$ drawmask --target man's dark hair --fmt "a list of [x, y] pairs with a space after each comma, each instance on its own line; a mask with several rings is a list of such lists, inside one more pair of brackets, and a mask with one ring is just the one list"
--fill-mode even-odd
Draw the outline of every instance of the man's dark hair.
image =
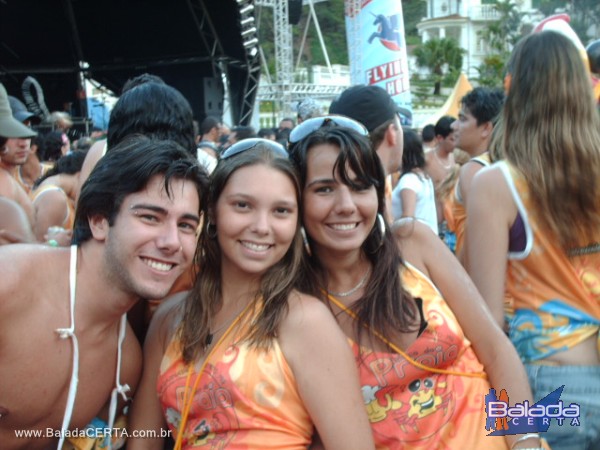
[[133, 88], [146, 83], [151, 82], [159, 84], [165, 84], [164, 80], [160, 77], [152, 74], [145, 73], [140, 75], [133, 77], [127, 80], [124, 84], [122, 88], [121, 95], [129, 90], [133, 89]]
[[445, 139], [450, 133], [451, 135], [452, 131], [451, 124], [457, 119], [451, 116], [444, 116], [439, 119], [435, 125], [434, 129], [436, 137], [441, 136]]
[[200, 200], [208, 185], [208, 176], [195, 159], [190, 157], [189, 153], [174, 141], [163, 141], [150, 139], [144, 136], [134, 135], [126, 139], [101, 158], [84, 184], [79, 197], [75, 218], [72, 243], [80, 244], [92, 238], [89, 219], [97, 215], [105, 217], [111, 227], [120, 211], [123, 200], [126, 196], [143, 190], [154, 175], [163, 175], [166, 195], [171, 196], [170, 185], [172, 180], [182, 179], [193, 182], [196, 186]]
[[133, 134], [141, 134], [153, 139], [166, 140], [173, 140], [187, 150], [191, 156], [196, 156], [195, 138], [193, 126], [193, 113], [189, 103], [178, 90], [164, 83], [147, 82], [133, 88], [122, 94], [111, 112], [107, 138], [108, 152], [126, 137]]
[[495, 124], [503, 105], [505, 96], [503, 90], [498, 88], [481, 87], [477, 87], [461, 98], [461, 103], [473, 116], [476, 120], [478, 125], [488, 122]]
[[403, 128], [403, 143], [402, 174], [409, 173], [415, 168], [419, 168], [423, 169], [426, 165], [426, 161], [421, 139], [419, 135], [415, 130], [407, 128]]
[[220, 123], [221, 123], [219, 119], [213, 116], [207, 116], [202, 122], [200, 126], [200, 134], [204, 135], [205, 134], [209, 133], [213, 128], [218, 127]]
[[235, 126], [231, 131], [236, 133], [236, 137], [237, 141], [243, 140], [244, 139], [257, 137], [256, 133], [253, 127], [249, 126]]
[[423, 142], [430, 142], [434, 140], [435, 138], [435, 129], [434, 125], [430, 124], [427, 124], [422, 130], [421, 135]]

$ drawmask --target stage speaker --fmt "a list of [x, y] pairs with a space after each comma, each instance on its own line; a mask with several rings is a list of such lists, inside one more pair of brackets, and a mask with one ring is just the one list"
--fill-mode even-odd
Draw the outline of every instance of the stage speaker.
[[203, 109], [206, 116], [214, 116], [220, 118], [223, 113], [223, 109], [224, 91], [222, 82], [218, 78], [210, 77], [206, 77], [202, 79], [203, 85]]
[[288, 0], [288, 19], [290, 25], [297, 25], [300, 21], [302, 10], [302, 0]]

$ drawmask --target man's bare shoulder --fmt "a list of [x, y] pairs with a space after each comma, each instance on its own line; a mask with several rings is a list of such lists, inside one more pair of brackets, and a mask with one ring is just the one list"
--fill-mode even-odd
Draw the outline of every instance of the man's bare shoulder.
[[54, 284], [58, 281], [60, 273], [64, 273], [66, 278], [69, 272], [63, 269], [68, 265], [69, 253], [68, 248], [53, 248], [38, 244], [13, 244], [0, 246], [0, 263], [2, 278], [0, 285], [0, 309], [3, 310], [13, 302], [26, 297], [31, 298], [31, 292], [44, 292], [48, 283]]

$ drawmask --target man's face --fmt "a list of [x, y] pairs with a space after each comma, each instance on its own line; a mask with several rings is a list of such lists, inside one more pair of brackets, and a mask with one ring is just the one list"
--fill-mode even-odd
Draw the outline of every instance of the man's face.
[[101, 219], [104, 228], [100, 231], [95, 231], [94, 239], [105, 242], [104, 270], [113, 285], [117, 286], [126, 294], [148, 299], [157, 299], [166, 296], [177, 278], [191, 266], [196, 247], [196, 233], [199, 223], [199, 213], [200, 205], [196, 187], [193, 182], [184, 180], [172, 180], [169, 191], [170, 197], [165, 193], [163, 175], [156, 175], [150, 179], [145, 189], [125, 197], [113, 225], [109, 227], [105, 219]]
[[19, 166], [25, 163], [30, 153], [30, 148], [31, 138], [9, 138], [0, 154], [0, 158], [5, 165], [10, 166]]
[[485, 126], [477, 124], [477, 120], [465, 106], [462, 106], [458, 116], [458, 119], [451, 124], [456, 138], [456, 146], [462, 150], [472, 155], [480, 150], [485, 140]]
[[293, 122], [290, 120], [282, 120], [279, 125], [279, 129], [282, 130], [287, 128], [288, 129], [292, 129], [293, 127]]
[[440, 135], [436, 137], [438, 144], [438, 148], [444, 152], [449, 153], [453, 151], [456, 146], [455, 135], [454, 131], [451, 131], [445, 138]]

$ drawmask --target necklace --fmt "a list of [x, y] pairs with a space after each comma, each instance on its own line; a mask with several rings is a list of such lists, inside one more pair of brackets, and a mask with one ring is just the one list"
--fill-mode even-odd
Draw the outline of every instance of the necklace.
[[189, 364], [184, 392], [183, 401], [183, 406], [181, 416], [180, 424], [179, 424], [174, 448], [177, 450], [181, 450], [183, 441], [183, 436], [192, 404], [202, 375], [207, 364], [213, 353], [232, 331], [249, 309], [252, 303], [250, 302], [237, 316], [229, 326], [223, 335], [219, 339], [215, 347], [211, 349], [201, 366], [197, 374], [191, 390], [189, 389], [194, 368], [193, 364]]
[[370, 274], [370, 267], [368, 267], [365, 273], [361, 279], [359, 280], [358, 284], [349, 290], [345, 292], [336, 292], [328, 291], [329, 294], [334, 296], [337, 297], [347, 297], [353, 294], [361, 288], [363, 287], [367, 280]]
[[442, 162], [437, 153], [437, 149], [436, 148], [433, 152], [435, 158], [440, 165], [446, 170], [450, 169], [453, 165], [453, 163], [452, 161], [448, 164], [447, 165]]
[[248, 304], [244, 307], [239, 309], [235, 314], [230, 316], [222, 325], [215, 330], [211, 332], [208, 333], [205, 340], [205, 346], [204, 344], [205, 349], [209, 348], [212, 343], [214, 339], [214, 336], [227, 326], [233, 319], [240, 315], [240, 312], [248, 307]]

